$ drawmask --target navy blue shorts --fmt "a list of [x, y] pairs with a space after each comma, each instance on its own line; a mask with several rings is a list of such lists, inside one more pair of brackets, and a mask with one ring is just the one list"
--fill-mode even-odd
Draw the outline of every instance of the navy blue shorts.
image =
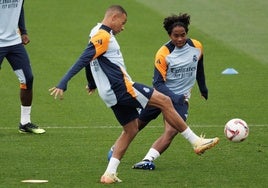
[[[156, 119], [159, 115], [161, 112], [162, 111], [158, 108], [149, 106], [142, 110], [139, 116], [139, 118], [141, 121], [149, 123], [152, 120]], [[189, 102], [185, 101], [182, 103], [176, 103], [178, 104], [173, 103], [173, 105], [175, 109], [185, 122], [187, 120], [188, 112], [188, 103]]]
[[139, 83], [135, 83], [134, 82], [133, 87], [137, 95], [137, 97], [133, 97], [128, 93], [127, 93], [120, 99], [118, 99], [118, 103], [115, 105], [111, 107], [117, 119], [122, 126], [126, 125], [126, 124], [135, 119], [138, 118], [139, 114], [138, 109], [143, 108], [146, 106], [151, 97], [154, 90], [154, 89], [145, 85]]
[[29, 58], [27, 53], [23, 44], [19, 44], [17, 45], [5, 47], [0, 47], [0, 69], [4, 58], [6, 58], [17, 76], [20, 82], [22, 88], [23, 87], [25, 89], [32, 89], [33, 80], [33, 76]]

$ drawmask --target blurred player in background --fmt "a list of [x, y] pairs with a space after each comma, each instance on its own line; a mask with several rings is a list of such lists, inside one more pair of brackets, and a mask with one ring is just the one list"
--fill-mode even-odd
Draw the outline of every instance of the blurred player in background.
[[6, 58], [14, 71], [19, 80], [20, 84], [20, 92], [21, 110], [21, 114], [19, 126], [19, 131], [22, 133], [31, 133], [40, 134], [45, 133], [45, 130], [40, 128], [36, 125], [31, 122], [31, 109], [33, 93], [33, 76], [29, 58], [24, 46], [30, 42], [27, 33], [25, 26], [24, 17], [24, 11], [23, 7], [24, 1], [2, 1], [0, 8], [0, 19], [1, 17], [0, 26], [0, 69], [4, 58]]

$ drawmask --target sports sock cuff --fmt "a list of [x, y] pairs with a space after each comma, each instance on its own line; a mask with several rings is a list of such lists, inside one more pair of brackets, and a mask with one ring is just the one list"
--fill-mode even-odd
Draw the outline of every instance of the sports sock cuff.
[[187, 129], [182, 132], [181, 133], [182, 136], [186, 139], [192, 144], [193, 144], [200, 138], [189, 128], [191, 127], [187, 127]]
[[150, 148], [150, 149], [146, 155], [143, 160], [146, 160], [153, 161], [159, 157], [160, 155], [160, 154], [156, 149], [152, 148]]
[[117, 172], [117, 169], [120, 163], [120, 160], [117, 159], [113, 157], [112, 156], [107, 167], [106, 172], [108, 172], [114, 174]]

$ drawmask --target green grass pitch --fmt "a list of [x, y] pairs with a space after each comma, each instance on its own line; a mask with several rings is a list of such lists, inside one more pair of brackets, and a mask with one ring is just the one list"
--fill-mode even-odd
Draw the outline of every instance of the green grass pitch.
[[[27, 0], [25, 4], [26, 23], [31, 42], [27, 47], [35, 76], [34, 87], [34, 99], [32, 111], [32, 121], [48, 131], [43, 135], [23, 135], [18, 133], [18, 126], [20, 110], [18, 80], [5, 59], [0, 72], [1, 97], [0, 104], [0, 188], [31, 187], [71, 187], [105, 187], [98, 182], [107, 165], [107, 151], [121, 132], [121, 128], [114, 117], [112, 111], [107, 108], [96, 93], [89, 97], [85, 91], [86, 80], [83, 71], [71, 80], [63, 101], [55, 100], [49, 95], [48, 89], [56, 85], [66, 71], [76, 60], [88, 42], [89, 29], [102, 20], [105, 9], [112, 4], [122, 4], [128, 12], [128, 22], [124, 31], [117, 36], [129, 73], [135, 81], [151, 85], [154, 56], [159, 47], [167, 41], [168, 37], [162, 26], [163, 18], [173, 13], [186, 12], [192, 16], [189, 37], [200, 40], [204, 47], [206, 76], [209, 93], [208, 101], [201, 100], [197, 86], [193, 87], [188, 124], [198, 134], [205, 133], [207, 137], [217, 136], [221, 139], [218, 145], [201, 156], [196, 155], [187, 141], [178, 135], [170, 147], [160, 158], [155, 161], [156, 167], [155, 171], [132, 170], [131, 166], [142, 159], [155, 139], [162, 133], [163, 127], [161, 117], [154, 121], [138, 135], [130, 146], [118, 169], [119, 177], [124, 181], [120, 184], [110, 185], [112, 187], [250, 187], [259, 188], [267, 186], [268, 162], [267, 148], [268, 114], [267, 82], [268, 78], [267, 35], [268, 23], [266, 22], [268, 1], [237, 1], [225, 0], [221, 1], [147, 0], [121, 0], [91, 1], [87, 0], [69, 1], [48, 1]], [[230, 118], [240, 117], [248, 123], [250, 130], [249, 138], [241, 143], [232, 143], [225, 138], [223, 132], [224, 125]], [[50, 181], [39, 186], [20, 182], [26, 179], [44, 179]], [[227, 68], [234, 68], [240, 73], [236, 75], [222, 75], [221, 72]]]

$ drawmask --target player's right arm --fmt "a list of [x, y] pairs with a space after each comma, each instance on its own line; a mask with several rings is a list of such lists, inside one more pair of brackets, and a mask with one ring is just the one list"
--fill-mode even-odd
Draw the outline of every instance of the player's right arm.
[[83, 68], [90, 64], [90, 62], [94, 59], [98, 57], [107, 51], [109, 43], [110, 35], [107, 31], [100, 29], [96, 35], [91, 38], [88, 45], [84, 51], [76, 62], [67, 72], [56, 87], [52, 87], [52, 88], [48, 90], [51, 92], [50, 95], [53, 95], [56, 99], [59, 94], [60, 99], [64, 98], [63, 97], [63, 92], [67, 90], [67, 84], [70, 79], [74, 76]]
[[101, 55], [107, 51], [109, 42], [110, 34], [107, 32], [103, 30], [99, 30], [99, 32], [93, 37], [91, 39], [87, 47], [77, 61], [69, 70], [65, 75], [57, 86], [57, 88], [64, 90], [64, 91], [67, 90], [67, 84], [70, 79], [75, 75], [83, 68], [90, 64], [91, 61]]

